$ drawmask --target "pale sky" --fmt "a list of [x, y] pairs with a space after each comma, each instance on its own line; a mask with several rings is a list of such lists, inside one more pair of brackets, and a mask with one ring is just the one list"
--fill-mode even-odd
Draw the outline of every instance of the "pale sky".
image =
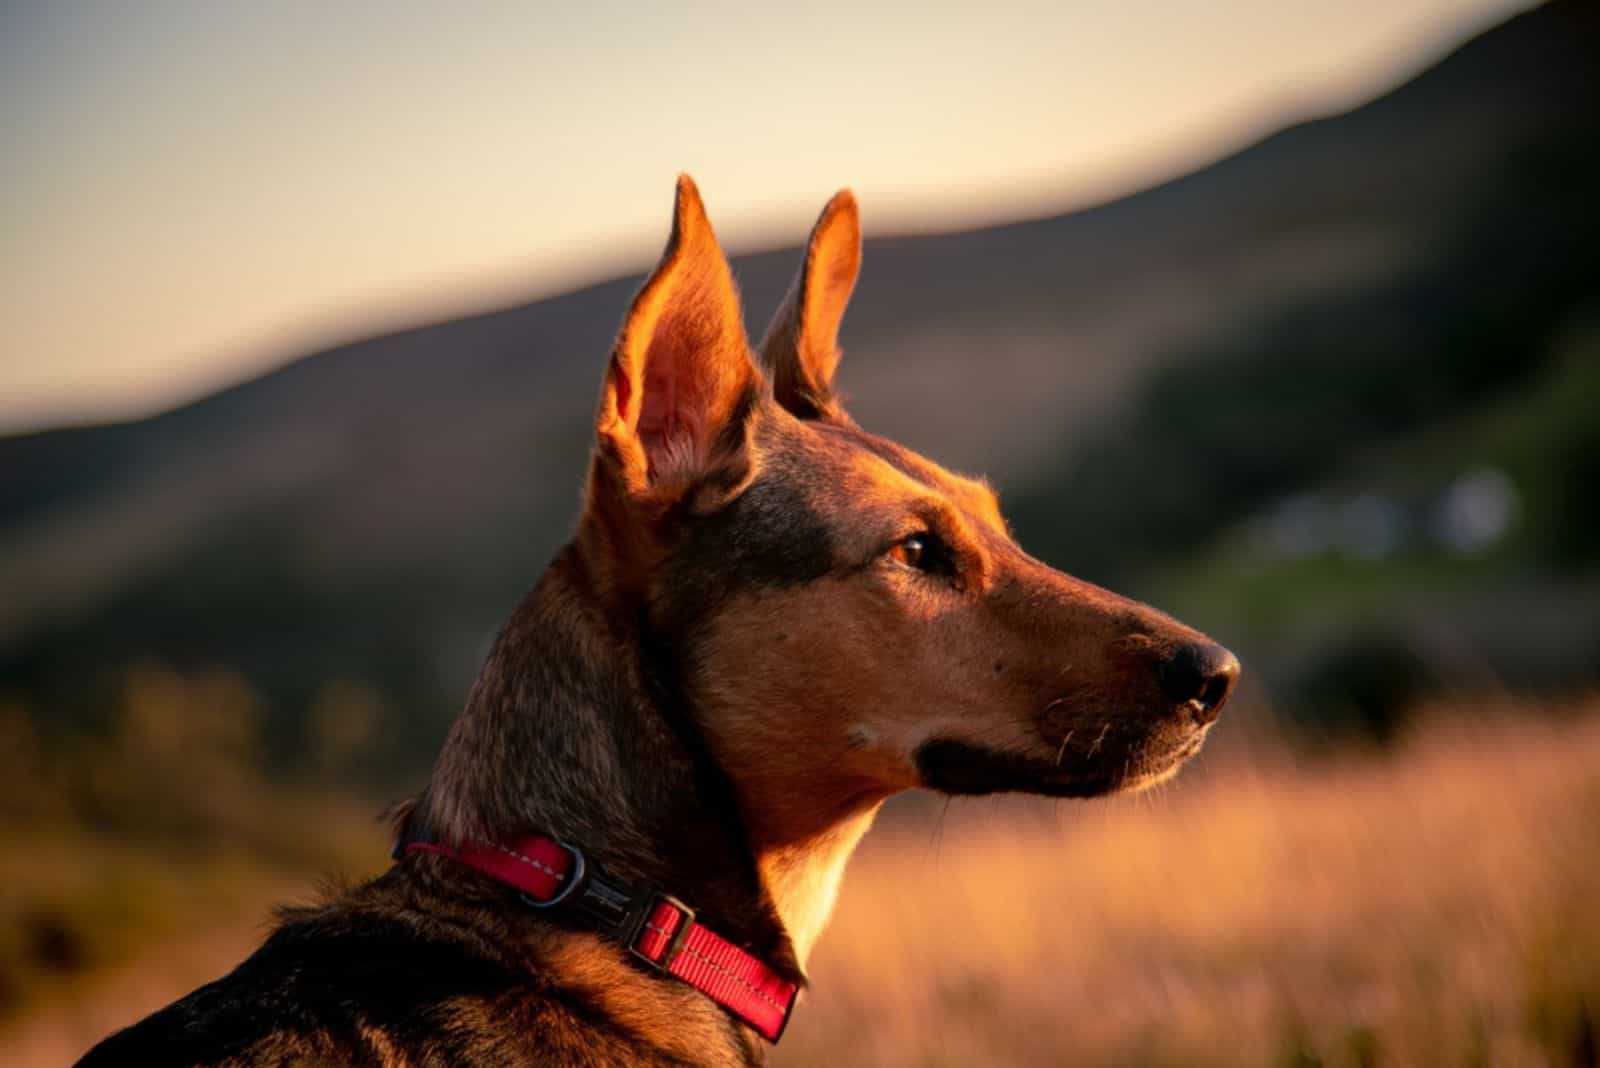
[[252, 374], [334, 339], [552, 292], [648, 264], [666, 236], [674, 175], [694, 174], [725, 243], [735, 249], [798, 241], [828, 195], [847, 184], [859, 194], [868, 233], [936, 229], [1047, 213], [1099, 200], [1186, 170], [1293, 119], [1358, 104], [1521, 6], [1521, 0], [1142, 0], [983, 4], [751, 3], [626, 6], [595, 0], [577, 4], [156, 2], [45, 2], [0, 7], [0, 431], [145, 413]]

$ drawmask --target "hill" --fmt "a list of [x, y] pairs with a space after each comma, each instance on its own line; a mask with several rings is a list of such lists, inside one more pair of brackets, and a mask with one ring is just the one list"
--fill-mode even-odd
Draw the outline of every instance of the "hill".
[[[1053, 563], [1156, 593], [1147, 576], [1207, 550], [1241, 512], [1338, 474], [1353, 448], [1378, 448], [1472, 411], [1547, 370], [1555, 339], [1596, 305], [1600, 239], [1591, 190], [1600, 187], [1600, 31], [1589, 4], [1561, 1], [1519, 16], [1469, 42], [1406, 84], [1355, 111], [1300, 124], [1179, 180], [1086, 211], [962, 233], [869, 240], [863, 282], [845, 326], [843, 383], [860, 421], [957, 466], [989, 473], [1010, 496], [1025, 541]], [[369, 767], [416, 767], [452, 716], [493, 631], [565, 534], [574, 512], [598, 376], [615, 327], [639, 278], [622, 278], [551, 299], [341, 345], [171, 412], [129, 423], [0, 439], [0, 695], [56, 731], [101, 730], [139, 663], [238, 676], [265, 706], [265, 737], [281, 761], [295, 761], [330, 709], [377, 709]], [[798, 263], [794, 249], [735, 260], [755, 334]]]

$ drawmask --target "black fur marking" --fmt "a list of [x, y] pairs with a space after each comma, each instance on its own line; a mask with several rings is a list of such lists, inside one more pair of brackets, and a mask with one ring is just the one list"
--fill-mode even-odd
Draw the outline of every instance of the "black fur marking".
[[981, 747], [953, 739], [932, 739], [919, 746], [913, 756], [924, 786], [933, 790], [955, 795], [979, 795], [1003, 792], [1026, 792], [1058, 797], [1090, 797], [1106, 793], [1118, 786], [1117, 778], [1105, 773], [1071, 774], [1046, 759]]
[[816, 581], [836, 567], [838, 551], [831, 529], [807, 499], [805, 488], [784, 472], [764, 473], [733, 501], [712, 515], [684, 520], [681, 544], [673, 555], [663, 587], [673, 591], [674, 599], [703, 610], [731, 594], [755, 589], [790, 587]]

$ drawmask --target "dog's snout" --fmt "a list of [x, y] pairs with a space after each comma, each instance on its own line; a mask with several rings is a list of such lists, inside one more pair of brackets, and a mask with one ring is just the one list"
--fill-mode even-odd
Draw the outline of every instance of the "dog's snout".
[[1239, 662], [1231, 652], [1219, 645], [1208, 641], [1195, 641], [1182, 645], [1159, 666], [1159, 678], [1163, 691], [1174, 702], [1189, 709], [1202, 724], [1213, 722], [1231, 693], [1240, 672]]

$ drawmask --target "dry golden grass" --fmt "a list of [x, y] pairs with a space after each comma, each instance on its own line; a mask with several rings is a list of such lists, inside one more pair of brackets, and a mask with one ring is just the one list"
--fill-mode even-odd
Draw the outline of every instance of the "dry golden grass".
[[931, 812], [919, 827], [885, 828], [869, 837], [846, 879], [840, 907], [811, 967], [813, 984], [778, 1057], [780, 1064], [970, 1065], [977, 1064], [1304, 1064], [1499, 1065], [1580, 1063], [1593, 1056], [1592, 1014], [1600, 1010], [1600, 717], [1433, 726], [1389, 757], [1351, 757], [1299, 766], [1284, 753], [1226, 754], [1158, 796], [1059, 806], [1014, 801], [954, 807], [936, 831]]
[[[1543, 718], [1439, 717], [1393, 752], [1298, 762], [1281, 749], [1234, 746], [1159, 794], [1084, 804], [992, 801], [913, 806], [871, 834], [846, 879], [839, 910], [811, 965], [813, 983], [776, 1058], [778, 1065], [1173, 1064], [1539, 1065], [1581, 1063], [1600, 1001], [1600, 706]], [[317, 868], [348, 855], [351, 870], [382, 863], [383, 834], [362, 806], [293, 813], [330, 838], [318, 858], [123, 853], [88, 838], [10, 837], [0, 855], [0, 884], [33, 900], [94, 901], [97, 882], [136, 888], [145, 900], [127, 928], [120, 949], [32, 990], [0, 1022], [0, 1064], [66, 1064], [98, 1037], [226, 970], [259, 940], [270, 904], [307, 897]]]

